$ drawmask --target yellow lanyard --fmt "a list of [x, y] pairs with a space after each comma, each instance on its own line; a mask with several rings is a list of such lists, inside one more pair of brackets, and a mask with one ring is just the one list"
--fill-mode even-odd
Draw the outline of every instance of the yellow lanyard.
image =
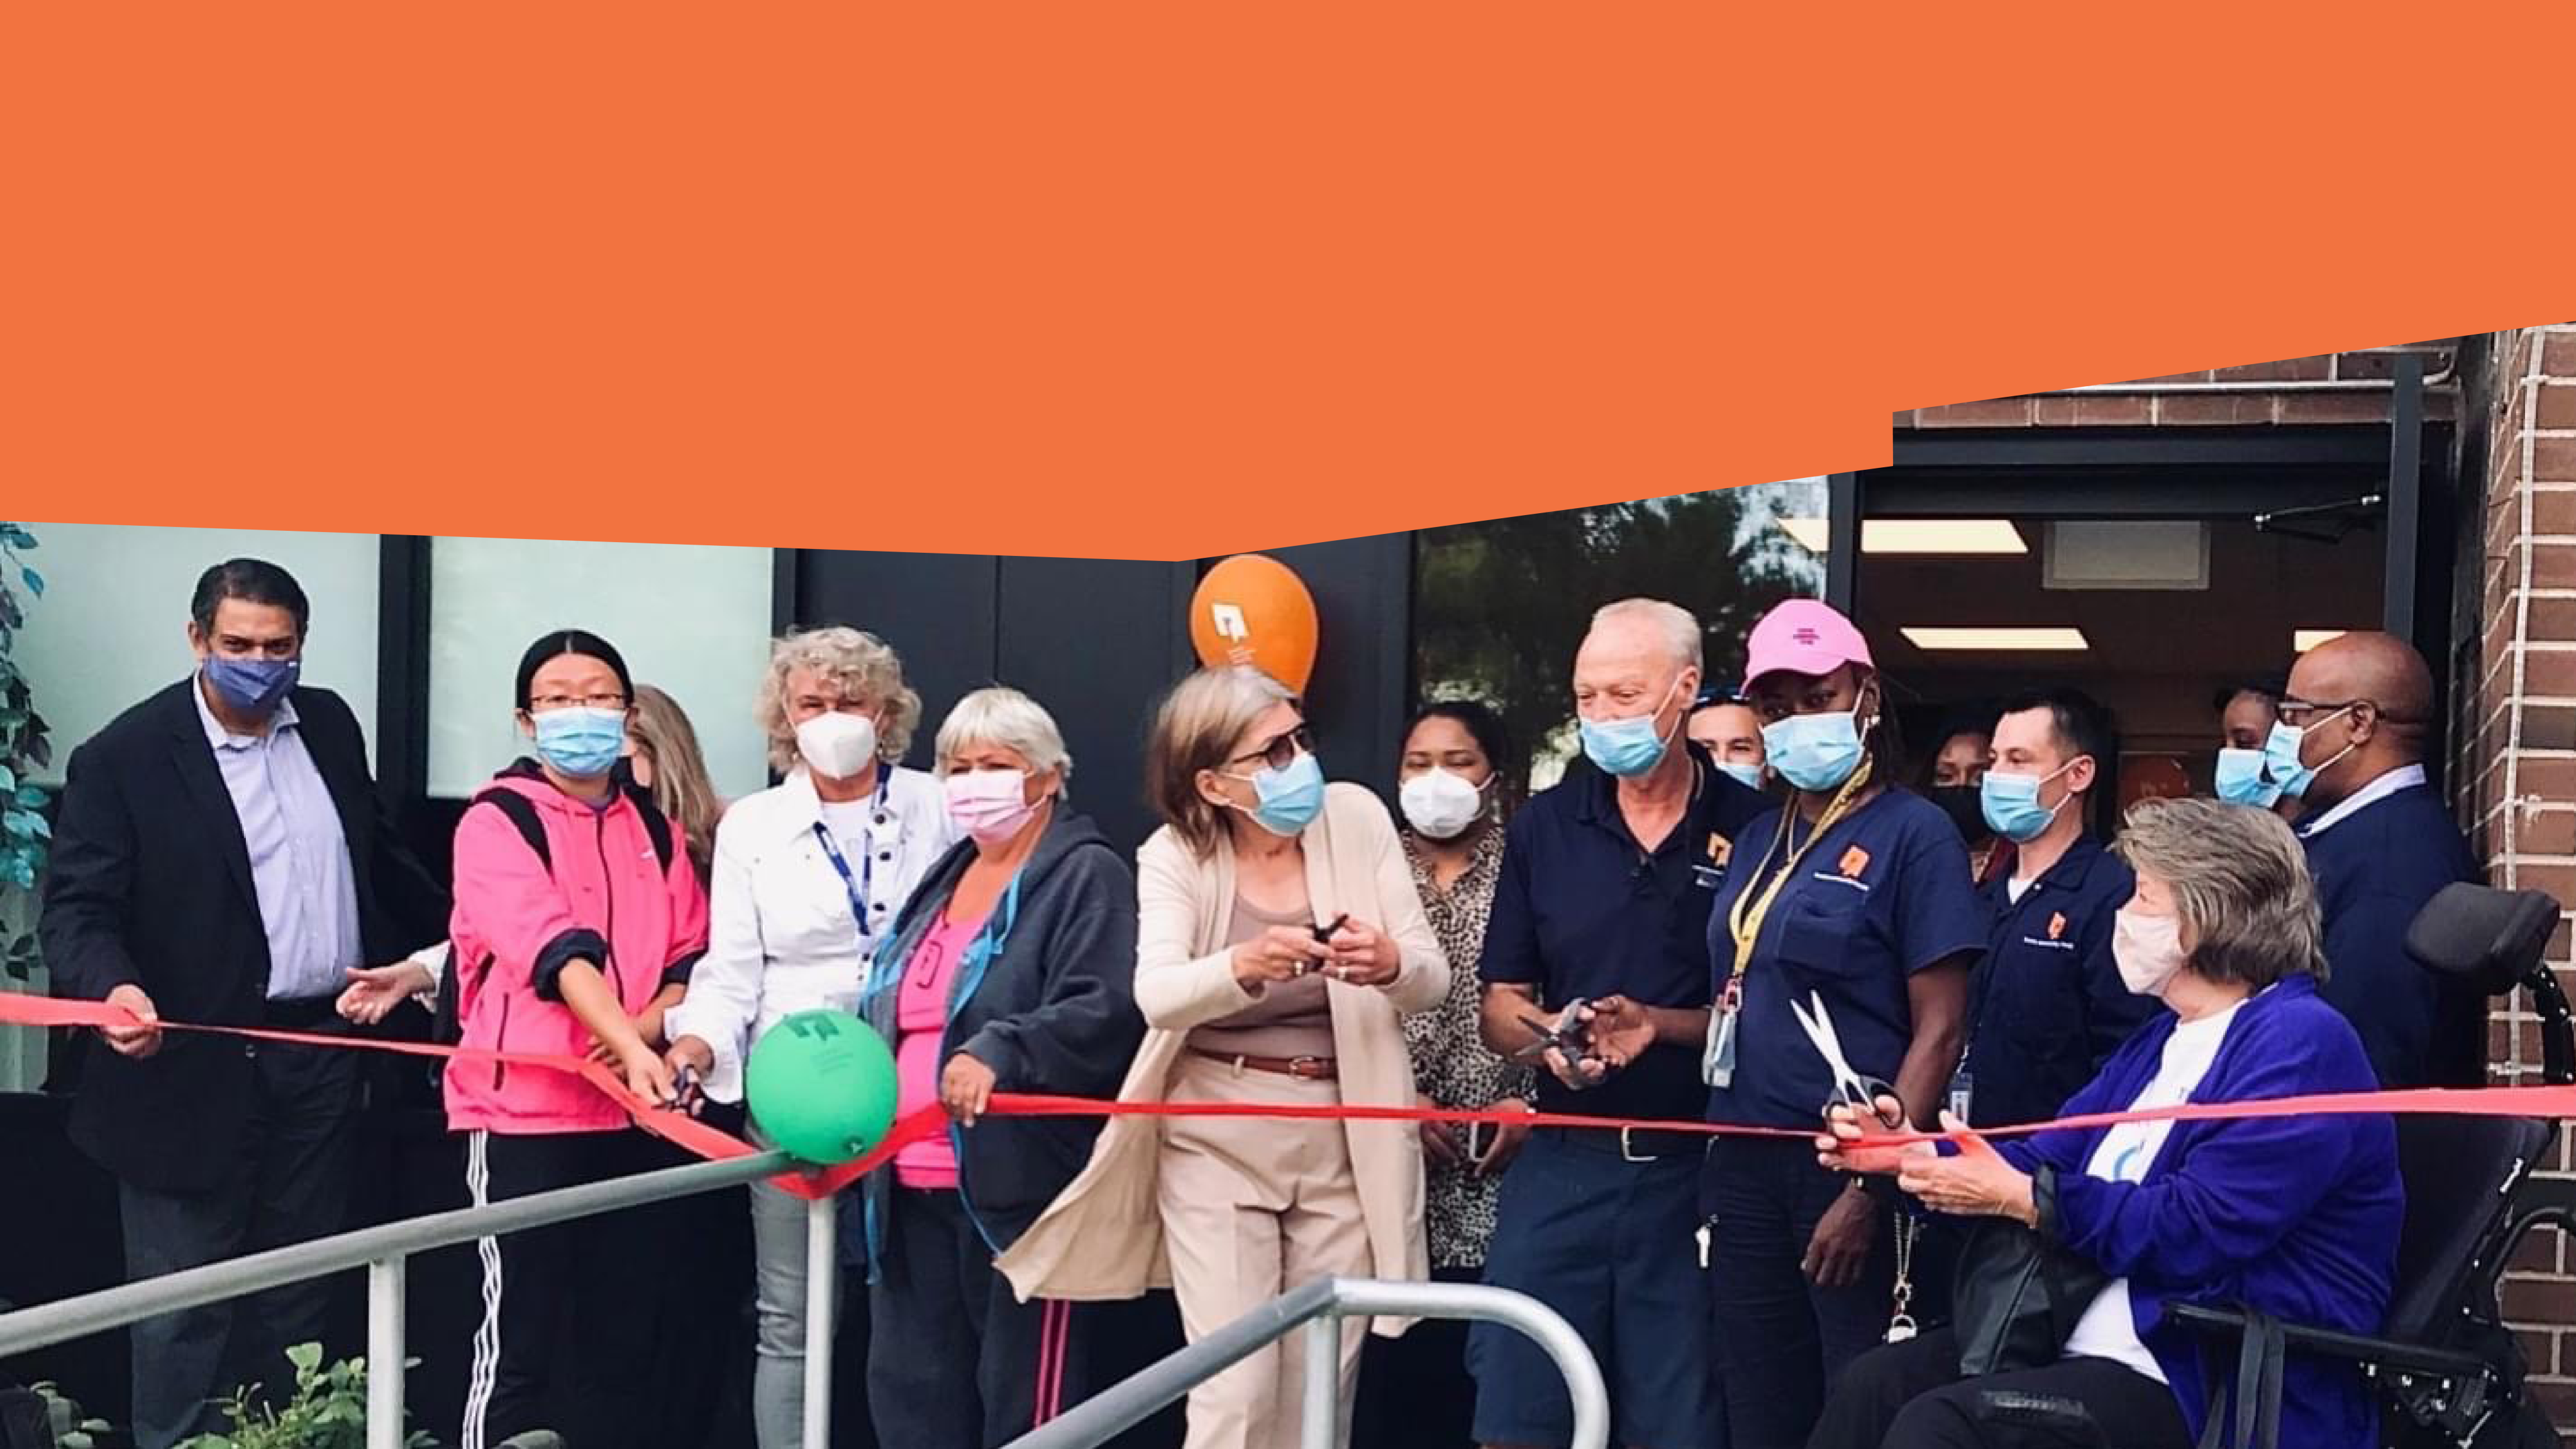
[[1763, 922], [1804, 854], [1847, 815], [1872, 774], [1873, 761], [1866, 757], [1829, 803], [1805, 841], [1796, 845], [1766, 885], [1762, 872], [1768, 870], [1774, 853], [1790, 839], [1796, 812], [1794, 801], [1783, 807], [1780, 829], [1759, 863], [1753, 882], [1731, 905], [1728, 924], [1736, 949], [1729, 985], [1739, 982], [1749, 967]]

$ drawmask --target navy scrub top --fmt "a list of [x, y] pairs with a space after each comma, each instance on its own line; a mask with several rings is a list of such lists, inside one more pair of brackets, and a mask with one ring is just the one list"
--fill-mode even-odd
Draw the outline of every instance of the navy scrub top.
[[[1536, 796], [1511, 818], [1478, 970], [1486, 982], [1534, 985], [1549, 1014], [1572, 998], [1624, 995], [1649, 1006], [1705, 1007], [1709, 1000], [1706, 934], [1709, 910], [1743, 823], [1767, 809], [1767, 798], [1716, 769], [1694, 744], [1695, 793], [1682, 818], [1651, 854], [1640, 847], [1618, 808], [1615, 778], [1597, 770], [1581, 770]], [[1542, 1066], [1537, 1070], [1538, 1107], [1547, 1112], [1689, 1121], [1701, 1103], [1696, 1049], [1664, 1043], [1593, 1089], [1569, 1090]]]
[[[1763, 920], [1743, 983], [1731, 1085], [1707, 1091], [1707, 1118], [1716, 1123], [1787, 1128], [1815, 1127], [1833, 1091], [1833, 1074], [1792, 1013], [1789, 1002], [1817, 994], [1827, 1006], [1848, 1062], [1857, 1072], [1893, 1083], [1913, 1034], [1907, 984], [1912, 974], [1984, 947], [1990, 921], [1977, 899], [1961, 834], [1942, 810], [1911, 791], [1892, 787], [1838, 823], [1803, 854]], [[1780, 811], [1774, 810], [1745, 826], [1707, 924], [1714, 989], [1722, 992], [1736, 956], [1728, 918], [1737, 898], [1780, 869], [1760, 870], [1763, 855], [1777, 835]]]
[[2098, 841], [2082, 836], [2014, 902], [2003, 877], [1990, 882], [1980, 894], [1994, 924], [1972, 985], [1969, 1047], [1963, 1069], [1971, 1082], [1969, 1121], [1990, 1127], [2049, 1121], [2139, 1027], [2163, 1010], [2159, 999], [2131, 994], [2120, 977], [2111, 948], [2115, 916], [2134, 890], [2134, 873]]

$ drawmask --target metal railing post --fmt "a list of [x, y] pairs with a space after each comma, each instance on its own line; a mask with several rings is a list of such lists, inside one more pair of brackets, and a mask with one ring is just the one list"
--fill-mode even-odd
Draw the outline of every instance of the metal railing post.
[[402, 1449], [405, 1440], [406, 1320], [406, 1258], [395, 1252], [367, 1264], [368, 1311], [366, 1449]]
[[807, 1213], [806, 1312], [803, 1388], [803, 1444], [806, 1449], [827, 1449], [832, 1441], [832, 1364], [839, 1276], [836, 1195], [826, 1195], [810, 1200]]
[[1343, 1326], [1337, 1310], [1328, 1309], [1307, 1321], [1302, 1330], [1305, 1337], [1305, 1355], [1301, 1436], [1303, 1449], [1335, 1449], [1340, 1440], [1340, 1362]]

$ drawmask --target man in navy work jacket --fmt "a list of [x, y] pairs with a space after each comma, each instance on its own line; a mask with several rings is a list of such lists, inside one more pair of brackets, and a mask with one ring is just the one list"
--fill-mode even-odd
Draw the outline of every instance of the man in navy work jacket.
[[1993, 920], [1988, 949], [1971, 982], [1969, 1052], [1951, 1095], [1971, 1123], [1990, 1127], [2048, 1121], [2160, 1007], [2155, 998], [2131, 994], [2120, 978], [2111, 950], [2114, 915], [2133, 893], [2134, 874], [2087, 832], [2086, 811], [2110, 746], [2110, 726], [2098, 704], [2071, 688], [2029, 692], [2007, 702], [1992, 735], [1993, 760], [1981, 783], [1982, 808], [1989, 826], [2016, 847], [2010, 873], [1983, 886], [1980, 895]]
[[[1574, 690], [1585, 757], [1595, 766], [1538, 795], [1511, 820], [1481, 961], [1484, 1039], [1495, 1051], [1514, 1054], [1539, 1039], [1526, 1020], [1559, 1021], [1576, 1000], [1621, 997], [1655, 1015], [1703, 1020], [1711, 996], [1706, 927], [1736, 829], [1767, 807], [1763, 796], [1722, 772], [1682, 731], [1702, 674], [1701, 628], [1689, 613], [1669, 603], [1630, 599], [1600, 609], [1574, 663]], [[1724, 1434], [1712, 1367], [1705, 1279], [1696, 1269], [1697, 1180], [1705, 1139], [1691, 1132], [1539, 1129], [1512, 1162], [1500, 1190], [1486, 1282], [1526, 1293], [1565, 1316], [1601, 1360], [1613, 1400], [1613, 1442], [1634, 1449], [1719, 1449]], [[1535, 1344], [1511, 1330], [1478, 1323], [1470, 1332], [1469, 1366], [1476, 1380], [1475, 1441], [1504, 1449], [1550, 1449], [1570, 1442], [1573, 1416], [1564, 1383]], [[1704, 1099], [1695, 1036], [1659, 1042], [1607, 1078], [1553, 1052], [1538, 1085], [1541, 1112], [1696, 1122]]]
[[[332, 692], [298, 685], [309, 607], [297, 582], [277, 565], [241, 558], [208, 569], [196, 586], [188, 631], [198, 670], [127, 711], [72, 754], [38, 928], [56, 994], [124, 1006], [144, 1024], [108, 1030], [84, 1063], [68, 1126], [73, 1142], [117, 1177], [128, 1277], [145, 1278], [343, 1230], [354, 1171], [362, 1054], [162, 1031], [159, 1020], [325, 1032], [341, 1030], [340, 999], [402, 973], [382, 964], [443, 935], [449, 903], [389, 829], [370, 778], [365, 740], [348, 706]], [[322, 1338], [330, 1284], [316, 1280], [146, 1320], [133, 1327], [133, 1424], [145, 1449], [223, 1427], [209, 1402], [243, 1383], [284, 1381], [286, 1347]]]
[[2353, 1021], [2384, 1088], [2484, 1085], [2484, 1001], [2420, 969], [2404, 951], [2404, 937], [2417, 912], [2444, 886], [2479, 874], [2460, 831], [2429, 782], [2421, 761], [2433, 710], [2433, 679], [2413, 647], [2387, 633], [2346, 633], [2298, 659], [2267, 750], [2266, 772], [2306, 808], [2295, 824], [2319, 890], [2331, 973], [2321, 994]]

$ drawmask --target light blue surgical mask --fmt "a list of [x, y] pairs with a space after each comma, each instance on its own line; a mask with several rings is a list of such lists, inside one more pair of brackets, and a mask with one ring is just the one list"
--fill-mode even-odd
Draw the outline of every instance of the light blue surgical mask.
[[1257, 804], [1246, 812], [1256, 824], [1279, 836], [1296, 836], [1318, 816], [1324, 802], [1325, 780], [1318, 759], [1311, 753], [1301, 753], [1286, 767], [1264, 767], [1247, 777], [1255, 789]]
[[1760, 790], [1764, 783], [1764, 766], [1737, 762], [1717, 762], [1717, 769], [1750, 788]]
[[2224, 747], [2217, 752], [2214, 783], [2218, 798], [2230, 803], [2268, 809], [2278, 801], [2283, 791], [2263, 774], [2268, 753], [2261, 749]]
[[1813, 793], [1838, 788], [1851, 777], [1864, 755], [1855, 710], [1839, 712], [1791, 715], [1762, 726], [1768, 765], [1795, 788]]
[[1991, 829], [2017, 843], [2028, 843], [2046, 831], [2073, 794], [2063, 795], [2055, 808], [2040, 804], [2043, 786], [2073, 766], [2071, 761], [2045, 776], [2038, 776], [1988, 771], [1980, 785], [1980, 806], [1984, 820]]
[[1678, 676], [1652, 709], [1639, 716], [1603, 721], [1579, 720], [1579, 733], [1584, 753], [1600, 769], [1619, 778], [1633, 778], [1650, 772], [1661, 762], [1682, 722], [1678, 716], [1671, 732], [1657, 731], [1655, 721], [1665, 703], [1670, 701], [1682, 678]]
[[2348, 712], [2352, 706], [2348, 705], [2312, 722], [2302, 729], [2276, 720], [2267, 739], [2264, 755], [2264, 763], [2271, 780], [2277, 784], [2281, 795], [2300, 800], [2322, 770], [2330, 768], [2353, 750], [2352, 744], [2312, 769], [2301, 763], [2301, 746], [2306, 733]]
[[575, 706], [533, 715], [536, 748], [541, 757], [563, 775], [578, 779], [589, 779], [607, 775], [624, 752], [627, 718], [625, 710]]

